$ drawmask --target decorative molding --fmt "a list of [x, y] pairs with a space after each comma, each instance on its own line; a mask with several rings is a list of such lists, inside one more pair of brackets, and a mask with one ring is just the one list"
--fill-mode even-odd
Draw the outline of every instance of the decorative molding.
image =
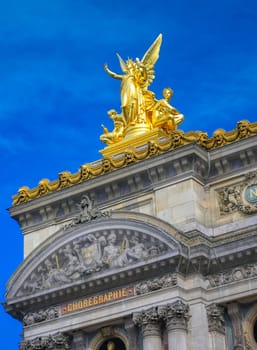
[[207, 283], [207, 288], [213, 288], [235, 282], [250, 278], [255, 277], [257, 276], [257, 263], [253, 264], [250, 264], [242, 266], [235, 267], [235, 268], [224, 271], [221, 272], [217, 274], [207, 275], [205, 278], [208, 284]]
[[255, 339], [254, 338], [254, 325], [257, 321], [257, 305], [254, 305], [249, 311], [247, 314], [243, 323], [243, 327], [245, 344], [245, 349], [248, 350], [257, 350], [257, 343]]
[[135, 290], [136, 294], [144, 294], [157, 290], [177, 285], [177, 274], [175, 273], [170, 273], [161, 277], [157, 277], [157, 278], [141, 282], [137, 284], [136, 283]]
[[46, 337], [37, 337], [31, 340], [25, 340], [20, 343], [20, 350], [55, 350], [59, 349], [64, 350], [70, 350], [71, 348], [71, 338], [68, 336], [61, 333], [55, 333], [57, 334], [50, 335]]
[[35, 323], [40, 323], [40, 322], [52, 320], [58, 318], [59, 316], [58, 308], [56, 307], [51, 307], [49, 308], [44, 310], [44, 309], [37, 311], [39, 312], [30, 313], [26, 314], [23, 319], [23, 322], [26, 327]]
[[239, 304], [236, 302], [234, 302], [227, 305], [227, 311], [232, 323], [233, 337], [233, 341], [234, 349], [237, 350], [241, 350], [245, 349], [244, 338], [243, 328], [242, 323], [242, 316]]
[[187, 326], [189, 318], [189, 306], [180, 300], [178, 300], [173, 303], [163, 307], [163, 306], [159, 307], [159, 313], [161, 316], [166, 322], [168, 331], [174, 330], [179, 328], [180, 329], [187, 329]]
[[257, 135], [257, 122], [251, 124], [246, 120], [242, 120], [237, 123], [237, 129], [227, 132], [220, 128], [214, 132], [210, 139], [207, 133], [200, 131], [196, 132], [192, 131], [185, 133], [180, 130], [173, 130], [169, 136], [147, 142], [139, 147], [131, 145], [129, 145], [127, 151], [118, 155], [103, 158], [92, 163], [83, 164], [77, 173], [72, 174], [67, 171], [59, 173], [58, 179], [53, 181], [47, 179], [43, 179], [39, 182], [37, 187], [31, 189], [26, 186], [21, 187], [16, 195], [13, 196], [13, 206], [15, 206], [63, 189], [99, 176], [134, 163], [141, 161], [191, 143], [196, 143], [204, 149], [209, 151], [252, 136]]
[[246, 214], [253, 214], [257, 212], [257, 172], [255, 171], [249, 173], [245, 175], [244, 181], [238, 184], [232, 186], [226, 187], [218, 191], [219, 205], [221, 215], [226, 215], [230, 213], [236, 212], [240, 212]]
[[220, 305], [214, 304], [213, 304], [206, 306], [206, 307], [208, 322], [209, 333], [210, 332], [218, 332], [224, 334], [225, 334], [225, 330], [224, 311], [224, 307]]

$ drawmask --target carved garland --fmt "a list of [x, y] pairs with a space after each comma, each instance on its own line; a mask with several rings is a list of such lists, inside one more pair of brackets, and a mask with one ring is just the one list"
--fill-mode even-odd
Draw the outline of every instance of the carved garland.
[[257, 277], [257, 263], [253, 264], [250, 264], [233, 268], [219, 273], [206, 276], [207, 286], [208, 289], [213, 288], [235, 282], [250, 278]]
[[39, 337], [29, 340], [25, 340], [20, 343], [20, 350], [58, 350], [56, 349], [65, 350], [70, 350], [71, 348], [71, 338], [68, 336], [61, 333], [55, 333], [57, 334], [50, 335], [46, 337]]
[[175, 274], [167, 274], [161, 277], [158, 277], [154, 279], [145, 281], [138, 283], [135, 287], [135, 291], [137, 295], [144, 294], [157, 290], [177, 285], [177, 274], [173, 273]]
[[115, 157], [105, 157], [93, 163], [82, 164], [77, 173], [72, 174], [67, 171], [60, 172], [57, 180], [51, 181], [47, 179], [43, 179], [39, 182], [37, 187], [32, 189], [26, 186], [21, 187], [16, 195], [13, 196], [13, 207], [31, 200], [79, 183], [115, 170], [136, 162], [152, 157], [191, 143], [196, 143], [207, 150], [211, 150], [257, 134], [257, 122], [251, 124], [246, 120], [242, 120], [237, 123], [237, 129], [227, 132], [223, 129], [219, 129], [214, 132], [210, 139], [207, 133], [202, 131], [194, 132], [193, 131], [185, 133], [180, 130], [174, 130], [167, 137], [158, 140], [150, 141], [143, 146], [139, 147], [130, 146], [127, 151]]
[[40, 323], [40, 322], [52, 320], [58, 318], [59, 316], [58, 308], [56, 307], [51, 307], [51, 308], [39, 310], [38, 312], [30, 313], [26, 314], [23, 319], [23, 322], [26, 327], [35, 323]]
[[242, 183], [235, 185], [223, 188], [224, 189], [218, 191], [219, 205], [221, 215], [225, 215], [231, 213], [239, 211], [245, 214], [252, 214], [257, 212], [257, 172], [252, 172], [245, 175], [245, 179]]

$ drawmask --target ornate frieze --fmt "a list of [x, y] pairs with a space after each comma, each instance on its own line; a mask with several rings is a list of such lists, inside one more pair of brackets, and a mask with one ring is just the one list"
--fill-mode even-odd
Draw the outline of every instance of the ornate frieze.
[[166, 322], [168, 330], [172, 330], [178, 328], [187, 329], [187, 325], [189, 317], [189, 306], [180, 300], [175, 301], [175, 302], [164, 307], [162, 305], [159, 309], [159, 313], [161, 316]]
[[224, 310], [224, 309], [225, 308], [220, 305], [214, 304], [213, 304], [206, 306], [206, 307], [208, 322], [208, 327], [210, 332], [218, 332], [224, 334], [225, 332]]
[[59, 315], [58, 308], [54, 307], [50, 307], [50, 308], [43, 310], [45, 309], [40, 310], [37, 312], [29, 313], [24, 316], [23, 321], [23, 322], [25, 326], [30, 325], [41, 322], [55, 319], [59, 317]]
[[237, 211], [241, 212], [245, 214], [252, 214], [257, 212], [257, 172], [252, 172], [245, 175], [245, 180], [239, 184], [231, 186], [226, 187], [218, 191], [219, 203], [220, 211], [221, 215], [226, 215], [224, 214], [232, 213]]
[[209, 275], [206, 276], [207, 286], [207, 288], [213, 288], [217, 287], [221, 285], [225, 285], [230, 283], [235, 282], [249, 278], [256, 277], [257, 275], [257, 263], [255, 264], [250, 264], [242, 266], [235, 267], [235, 268], [220, 272], [220, 273]]
[[20, 289], [18, 296], [34, 293], [40, 290], [45, 290], [85, 280], [91, 274], [106, 270], [121, 268], [152, 259], [168, 251], [168, 247], [160, 241], [153, 237], [150, 238], [145, 235], [141, 235], [137, 232], [123, 229], [116, 230], [105, 230], [88, 234], [78, 238], [63, 246], [49, 256], [35, 268], [23, 284], [22, 289]]
[[160, 277], [155, 278], [155, 279], [144, 281], [139, 283], [135, 286], [135, 290], [136, 294], [143, 294], [151, 292], [157, 290], [177, 285], [177, 275], [176, 273], [172, 274], [171, 273]]
[[29, 340], [25, 340], [20, 343], [20, 350], [55, 350], [59, 349], [64, 350], [70, 350], [71, 348], [71, 338], [68, 336], [61, 333], [55, 333], [57, 334], [50, 335], [46, 337], [37, 337], [33, 339]]

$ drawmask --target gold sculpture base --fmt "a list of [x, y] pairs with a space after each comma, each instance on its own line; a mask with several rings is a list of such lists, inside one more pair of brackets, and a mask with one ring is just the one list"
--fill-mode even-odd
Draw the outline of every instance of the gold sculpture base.
[[138, 123], [134, 125], [130, 125], [130, 126], [126, 128], [126, 132], [124, 138], [124, 140], [130, 139], [138, 136], [149, 132], [150, 130], [151, 132], [151, 125], [146, 123]]
[[126, 135], [123, 140], [114, 144], [109, 145], [103, 149], [98, 152], [104, 156], [102, 157], [111, 157], [128, 151], [131, 150], [131, 147], [138, 147], [146, 144], [150, 141], [158, 140], [159, 138], [163, 137], [167, 137], [167, 134], [159, 128], [155, 128], [155, 129], [145, 132], [141, 134], [135, 135], [135, 129], [133, 132], [126, 134]]

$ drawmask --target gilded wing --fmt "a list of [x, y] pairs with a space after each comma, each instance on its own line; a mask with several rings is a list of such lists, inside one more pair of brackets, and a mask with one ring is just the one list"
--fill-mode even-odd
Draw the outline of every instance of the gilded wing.
[[147, 51], [143, 57], [141, 61], [145, 68], [147, 73], [147, 86], [149, 86], [152, 82], [153, 81], [155, 76], [154, 73], [154, 66], [159, 57], [159, 53], [162, 41], [162, 34], [159, 34], [159, 35]]
[[117, 52], [116, 54], [119, 60], [120, 66], [124, 74], [125, 73], [126, 75], [127, 71], [127, 67], [126, 64], [119, 54]]

